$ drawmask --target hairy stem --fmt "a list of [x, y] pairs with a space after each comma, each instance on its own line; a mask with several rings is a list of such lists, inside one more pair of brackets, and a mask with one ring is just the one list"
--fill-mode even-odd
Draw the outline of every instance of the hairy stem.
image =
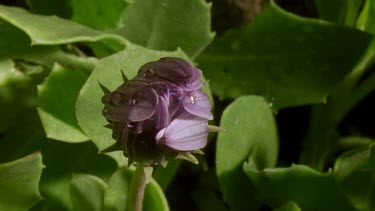
[[144, 194], [147, 182], [147, 178], [145, 170], [143, 166], [139, 164], [138, 164], [136, 168], [136, 170], [133, 176], [133, 177], [130, 189], [130, 197], [129, 210], [132, 211], [142, 211]]

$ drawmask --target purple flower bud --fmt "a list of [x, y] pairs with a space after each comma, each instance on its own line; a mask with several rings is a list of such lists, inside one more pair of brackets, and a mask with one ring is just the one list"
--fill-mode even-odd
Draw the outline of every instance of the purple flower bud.
[[113, 137], [116, 141], [115, 147], [124, 151], [124, 155], [129, 158], [129, 163], [136, 161], [148, 165], [162, 163], [169, 159], [174, 158], [181, 152], [189, 152], [203, 148], [207, 144], [208, 128], [208, 120], [212, 119], [211, 108], [207, 95], [201, 89], [202, 85], [201, 80], [202, 74], [200, 70], [194, 67], [188, 62], [179, 58], [161, 58], [160, 60], [147, 63], [140, 68], [136, 77], [118, 87], [115, 91], [111, 92], [105, 89], [106, 94], [103, 96], [102, 101], [104, 105], [103, 113], [113, 131]]

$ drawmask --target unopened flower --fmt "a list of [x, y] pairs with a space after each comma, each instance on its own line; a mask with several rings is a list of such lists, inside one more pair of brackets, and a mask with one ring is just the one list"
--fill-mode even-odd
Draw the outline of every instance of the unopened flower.
[[103, 87], [105, 94], [102, 99], [104, 105], [103, 114], [109, 123], [109, 127], [113, 130], [113, 137], [117, 143], [109, 149], [122, 149], [125, 156], [129, 158], [129, 163], [135, 161], [147, 165], [162, 164], [170, 159], [182, 156], [191, 156], [190, 152], [193, 152], [202, 148], [207, 144], [208, 128], [208, 120], [212, 120], [211, 107], [208, 97], [202, 90], [202, 86], [201, 79], [202, 75], [201, 71], [193, 66], [188, 62], [179, 58], [161, 58], [160, 60], [147, 63], [140, 68], [137, 75], [129, 81], [125, 81], [122, 85], [112, 92]]

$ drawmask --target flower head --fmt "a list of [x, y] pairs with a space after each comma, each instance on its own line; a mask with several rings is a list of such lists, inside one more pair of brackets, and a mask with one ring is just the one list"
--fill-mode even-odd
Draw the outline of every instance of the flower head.
[[111, 92], [104, 88], [106, 94], [102, 97], [102, 102], [105, 106], [103, 110], [103, 114], [109, 123], [109, 127], [113, 129], [113, 137], [116, 141], [115, 148], [123, 150], [125, 156], [129, 158], [130, 163], [134, 161], [147, 165], [162, 164], [169, 159], [174, 158], [184, 153], [188, 153], [202, 148], [207, 144], [208, 128], [208, 120], [212, 119], [211, 108], [207, 95], [201, 89], [202, 85], [201, 80], [202, 75], [201, 71], [193, 66], [188, 62], [179, 58], [169, 58], [169, 57], [147, 63], [140, 68], [136, 77], [118, 87], [115, 91]]

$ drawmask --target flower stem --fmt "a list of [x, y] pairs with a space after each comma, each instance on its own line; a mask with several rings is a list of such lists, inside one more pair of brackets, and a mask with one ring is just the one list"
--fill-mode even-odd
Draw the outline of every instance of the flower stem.
[[130, 197], [129, 210], [132, 211], [142, 211], [142, 209], [144, 194], [147, 182], [147, 178], [145, 170], [143, 166], [139, 164], [136, 166], [136, 170], [133, 176], [133, 177], [130, 189]]

